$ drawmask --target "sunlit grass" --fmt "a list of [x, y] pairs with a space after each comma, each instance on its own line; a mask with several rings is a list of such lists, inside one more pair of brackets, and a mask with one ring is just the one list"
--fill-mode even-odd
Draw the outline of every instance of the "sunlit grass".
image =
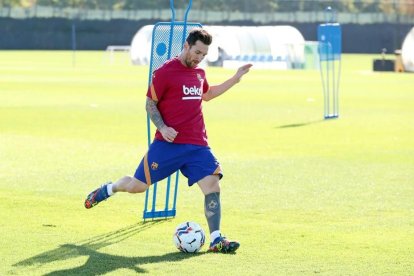
[[[141, 224], [144, 195], [119, 194], [91, 210], [84, 209], [83, 201], [86, 194], [105, 181], [133, 173], [147, 148], [145, 102], [148, 68], [129, 65], [125, 56], [118, 56], [112, 65], [104, 52], [76, 52], [75, 60], [72, 52], [36, 52], [2, 51], [0, 55], [0, 222], [2, 237], [0, 241], [0, 274], [41, 275], [49, 273], [86, 275], [110, 273], [124, 275], [140, 272], [174, 275], [182, 274], [281, 275], [322, 273], [326, 275], [410, 275], [414, 273], [413, 259], [414, 237], [414, 114], [414, 78], [412, 74], [376, 73], [371, 71], [373, 57], [366, 55], [344, 55], [340, 91], [340, 119], [324, 121], [321, 79], [318, 71], [267, 71], [254, 69], [233, 89], [219, 99], [203, 104], [210, 145], [223, 167], [225, 176], [222, 183], [223, 232], [231, 238], [238, 239], [242, 245], [236, 255], [199, 254], [194, 257], [178, 253], [172, 244], [172, 233], [176, 225], [186, 220], [197, 221], [207, 230], [203, 209], [203, 196], [197, 187], [189, 188], [181, 175], [178, 199], [178, 214], [175, 219], [157, 223]], [[234, 71], [220, 68], [207, 68], [208, 79], [211, 84], [226, 80]]]

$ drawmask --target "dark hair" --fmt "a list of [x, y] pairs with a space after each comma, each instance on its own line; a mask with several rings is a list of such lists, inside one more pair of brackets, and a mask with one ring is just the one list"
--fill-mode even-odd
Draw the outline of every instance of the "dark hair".
[[194, 45], [195, 45], [196, 41], [200, 41], [206, 45], [210, 45], [212, 41], [212, 36], [205, 30], [201, 28], [195, 28], [189, 32], [189, 34], [186, 40], [190, 47]]

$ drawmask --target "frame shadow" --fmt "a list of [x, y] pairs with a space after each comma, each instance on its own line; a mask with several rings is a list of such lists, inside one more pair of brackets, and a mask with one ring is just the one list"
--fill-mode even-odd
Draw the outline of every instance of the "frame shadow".
[[[204, 254], [202, 251], [196, 254], [185, 254], [181, 252], [173, 252], [162, 255], [158, 255], [143, 257], [129, 257], [98, 252], [98, 250], [110, 245], [118, 243], [135, 235], [164, 221], [163, 220], [148, 222], [142, 222], [104, 234], [93, 237], [75, 244], [64, 244], [55, 249], [41, 253], [30, 258], [20, 261], [12, 266], [17, 268], [22, 267], [30, 268], [31, 273], [34, 273], [33, 269], [42, 265], [65, 260], [82, 256], [88, 256], [87, 261], [81, 266], [65, 269], [53, 271], [43, 275], [100, 275], [116, 271], [118, 269], [129, 269], [137, 273], [149, 273], [139, 265], [166, 262], [177, 262]], [[18, 270], [9, 272], [19, 273]]]
[[291, 128], [301, 127], [310, 125], [324, 122], [327, 120], [321, 119], [320, 120], [308, 121], [309, 122], [297, 123], [292, 124], [277, 126], [276, 128], [280, 129]]

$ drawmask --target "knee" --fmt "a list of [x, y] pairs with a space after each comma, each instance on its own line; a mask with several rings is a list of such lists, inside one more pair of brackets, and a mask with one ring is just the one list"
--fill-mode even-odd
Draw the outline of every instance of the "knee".
[[131, 177], [131, 179], [129, 183], [128, 184], [128, 192], [131, 193], [141, 193], [146, 191], [148, 187], [149, 186], [145, 183], [133, 177]]
[[220, 190], [219, 177], [215, 175], [211, 175], [209, 176], [208, 176], [199, 181], [198, 184], [205, 196], [206, 195], [212, 193], [220, 192]]
[[220, 192], [220, 185], [218, 180], [213, 182], [212, 182], [210, 187], [212, 192]]

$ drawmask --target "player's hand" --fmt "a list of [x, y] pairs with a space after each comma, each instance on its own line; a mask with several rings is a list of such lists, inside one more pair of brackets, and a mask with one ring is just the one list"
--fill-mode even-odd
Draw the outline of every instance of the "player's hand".
[[170, 127], [165, 126], [160, 129], [160, 132], [164, 139], [168, 142], [173, 142], [176, 137], [178, 134], [178, 132], [174, 129]]
[[239, 80], [240, 82], [241, 77], [245, 74], [249, 72], [250, 68], [254, 65], [250, 64], [246, 64], [238, 68], [237, 72], [236, 72], [235, 76], [238, 82]]

